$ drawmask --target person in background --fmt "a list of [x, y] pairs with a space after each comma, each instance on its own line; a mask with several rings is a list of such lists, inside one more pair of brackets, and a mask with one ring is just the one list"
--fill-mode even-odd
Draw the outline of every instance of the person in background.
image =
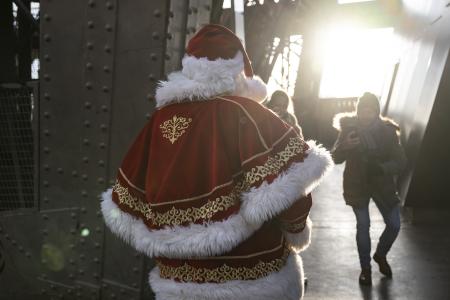
[[356, 112], [335, 115], [334, 127], [340, 131], [332, 152], [333, 158], [336, 164], [346, 162], [344, 173], [343, 185], [346, 204], [352, 206], [357, 222], [357, 229], [356, 238], [360, 262], [362, 270], [359, 279], [361, 285], [371, 285], [371, 241], [369, 231], [370, 225], [369, 202], [372, 198], [383, 217], [386, 226], [381, 236], [373, 258], [378, 265], [381, 273], [388, 277], [392, 277], [392, 271], [386, 257], [400, 231], [400, 218], [399, 199], [396, 189], [395, 178], [404, 168], [406, 161], [405, 155], [399, 139], [399, 126], [392, 121], [380, 116], [380, 107], [378, 99], [374, 94], [366, 92], [358, 99]]
[[267, 104], [268, 108], [278, 115], [278, 117], [288, 124], [297, 129], [302, 137], [302, 131], [299, 125], [296, 116], [288, 112], [288, 108], [292, 101], [288, 94], [281, 90], [276, 90], [272, 95], [270, 99]]

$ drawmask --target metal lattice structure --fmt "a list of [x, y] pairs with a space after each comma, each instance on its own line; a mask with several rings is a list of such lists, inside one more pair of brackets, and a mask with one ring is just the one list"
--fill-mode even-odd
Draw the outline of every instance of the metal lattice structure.
[[35, 180], [35, 159], [34, 155], [35, 151], [36, 131], [35, 127], [36, 123], [33, 117], [33, 90], [29, 88], [17, 87], [0, 87], [0, 193], [0, 211], [9, 211], [24, 208], [32, 208], [36, 207]]

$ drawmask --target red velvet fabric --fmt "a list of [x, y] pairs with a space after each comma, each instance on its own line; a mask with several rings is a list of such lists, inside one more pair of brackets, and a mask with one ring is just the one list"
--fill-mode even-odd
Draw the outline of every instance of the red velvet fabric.
[[241, 51], [243, 55], [244, 65], [244, 70], [247, 77], [253, 77], [253, 71], [250, 60], [239, 38], [230, 30], [224, 26], [212, 24], [208, 24], [198, 31], [189, 41], [186, 50], [186, 54], [198, 58], [206, 58], [209, 60], [215, 60], [219, 58], [226, 59], [230, 59], [235, 57], [238, 51]]

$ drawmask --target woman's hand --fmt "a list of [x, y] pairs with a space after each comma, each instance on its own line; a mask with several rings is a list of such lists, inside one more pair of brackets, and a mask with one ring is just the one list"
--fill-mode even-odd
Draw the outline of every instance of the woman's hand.
[[349, 150], [353, 149], [359, 145], [360, 144], [360, 140], [355, 130], [353, 130], [348, 133], [343, 140], [340, 145], [340, 148], [343, 150]]

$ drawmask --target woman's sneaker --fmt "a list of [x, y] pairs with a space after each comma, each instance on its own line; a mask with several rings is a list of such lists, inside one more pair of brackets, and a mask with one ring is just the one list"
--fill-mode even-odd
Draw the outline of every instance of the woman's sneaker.
[[362, 269], [361, 273], [359, 277], [359, 282], [361, 285], [365, 285], [369, 286], [373, 284], [372, 283], [371, 270], [369, 269]]
[[374, 261], [379, 265], [379, 269], [381, 273], [390, 278], [392, 277], [392, 272], [391, 268], [386, 259], [386, 257], [382, 257], [375, 254], [373, 257]]

